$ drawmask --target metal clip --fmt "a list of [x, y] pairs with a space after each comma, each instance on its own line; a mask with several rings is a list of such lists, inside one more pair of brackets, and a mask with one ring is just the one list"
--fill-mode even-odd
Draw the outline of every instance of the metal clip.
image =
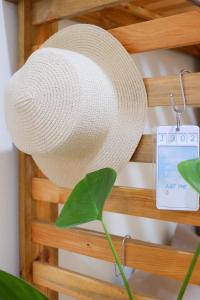
[[[125, 264], [125, 243], [127, 239], [131, 239], [131, 236], [129, 235], [127, 235], [123, 238], [122, 243], [122, 265], [124, 268]], [[121, 275], [119, 271], [117, 270], [117, 266], [115, 262], [114, 266], [115, 270], [115, 276], [118, 277]]]
[[174, 98], [174, 96], [172, 92], [170, 95], [170, 99], [173, 110], [176, 114], [176, 131], [180, 131], [181, 119], [182, 114], [185, 110], [186, 109], [186, 105], [187, 101], [186, 102], [186, 97], [184, 89], [183, 80], [183, 75], [186, 73], [190, 73], [190, 71], [186, 70], [181, 70], [179, 73], [179, 78], [181, 93], [182, 98], [183, 102], [183, 104], [181, 108], [175, 105]]

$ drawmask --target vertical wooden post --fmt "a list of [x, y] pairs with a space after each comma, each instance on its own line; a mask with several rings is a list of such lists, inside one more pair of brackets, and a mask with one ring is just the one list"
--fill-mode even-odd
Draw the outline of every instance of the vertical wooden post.
[[[57, 205], [53, 204], [38, 202], [38, 203], [32, 200], [31, 187], [32, 178], [38, 174], [38, 170], [30, 156], [20, 152], [19, 155], [19, 183], [20, 211], [20, 273], [22, 278], [32, 283], [32, 265], [35, 260], [39, 260], [44, 262], [48, 262], [56, 266], [58, 262], [58, 251], [55, 249], [44, 247], [34, 244], [31, 237], [31, 225], [33, 220], [36, 219], [47, 221], [55, 221], [58, 211]], [[32, 46], [37, 43], [41, 44], [50, 36], [57, 31], [57, 24], [45, 24], [34, 28], [31, 23], [31, 9], [33, 0], [19, 0], [18, 6], [19, 22], [19, 66], [23, 65], [28, 57], [31, 53]], [[58, 300], [58, 293], [57, 293], [47, 288], [38, 287], [50, 300]]]

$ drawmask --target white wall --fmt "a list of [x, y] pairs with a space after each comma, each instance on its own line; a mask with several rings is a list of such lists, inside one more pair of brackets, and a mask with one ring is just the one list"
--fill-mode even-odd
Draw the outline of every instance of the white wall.
[[[104, 217], [105, 221], [108, 226], [110, 232], [117, 235], [125, 236], [126, 234], [130, 234], [133, 238], [158, 243], [167, 243], [173, 234], [176, 224], [167, 222], [162, 222], [143, 218], [120, 215], [120, 214], [105, 212]], [[192, 56], [178, 52], [167, 50], [162, 50], [158, 51], [152, 51], [147, 53], [132, 55], [143, 77], [163, 76], [166, 75], [177, 74], [180, 70], [185, 68], [193, 71], [197, 70], [197, 62]], [[114, 268], [113, 264], [61, 250], [59, 257], [61, 266], [81, 273], [112, 282], [118, 282], [114, 275]], [[132, 187], [139, 187], [154, 188], [154, 178], [152, 175], [154, 171], [153, 164], [129, 163], [118, 178], [117, 184]], [[174, 116], [170, 108], [158, 108], [154, 109], [148, 109], [148, 114], [145, 129], [145, 133], [151, 133], [153, 128], [159, 125], [174, 124], [175, 120]], [[195, 123], [195, 115], [193, 109], [188, 109], [184, 116], [184, 123]], [[79, 227], [102, 231], [101, 226], [98, 222], [94, 222]], [[69, 25], [69, 21], [60, 21], [60, 29], [61, 29]], [[61, 295], [59, 300], [72, 299]], [[127, 275], [130, 274], [130, 270], [127, 270]], [[169, 94], [174, 91], [169, 90]]]
[[4, 90], [6, 83], [11, 75], [16, 70], [17, 56], [18, 58], [17, 49], [17, 14], [16, 5], [0, 0], [0, 269], [3, 269], [14, 274], [18, 274], [18, 198], [18, 193], [17, 162], [17, 154], [12, 144], [5, 126], [3, 102], [4, 102]]

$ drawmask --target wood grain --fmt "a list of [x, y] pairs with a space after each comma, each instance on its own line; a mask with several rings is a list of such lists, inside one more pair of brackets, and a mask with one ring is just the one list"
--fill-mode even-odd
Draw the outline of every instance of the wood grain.
[[163, 16], [159, 14], [158, 14], [143, 7], [137, 5], [133, 3], [122, 3], [121, 5], [124, 10], [130, 14], [134, 14], [133, 15], [144, 19], [145, 20], [152, 20], [157, 18], [161, 18]]
[[105, 8], [104, 9], [93, 12], [88, 13], [71, 19], [81, 24], [82, 23], [91, 24], [99, 26], [107, 30], [113, 28], [119, 27], [121, 26], [133, 24], [144, 21], [144, 19], [135, 15], [131, 13], [123, 7], [121, 6], [115, 7], [117, 6], [113, 7]]
[[[162, 18], [125, 26], [120, 27], [108, 30], [111, 34], [119, 40], [129, 53], [137, 53], [154, 50], [163, 49], [169, 49], [182, 47], [196, 45], [200, 43], [200, 10]], [[38, 49], [40, 46], [40, 44], [35, 44], [33, 49]], [[198, 50], [195, 50], [197, 55], [199, 54]]]
[[[48, 287], [58, 292], [68, 296], [72, 297], [77, 300], [109, 300], [113, 299], [118, 300], [128, 300], [127, 294], [124, 288], [107, 282], [90, 277], [65, 269], [56, 267], [46, 264], [38, 262], [34, 262], [33, 267], [33, 277], [34, 282], [40, 285]], [[136, 300], [157, 300], [152, 298], [136, 295], [135, 295], [133, 290], [134, 298]]]
[[[31, 192], [31, 183], [33, 176], [37, 176], [37, 169], [30, 156], [29, 156], [21, 152], [19, 154], [19, 170], [20, 209], [19, 219], [20, 225], [20, 274], [22, 278], [32, 283], [32, 264], [34, 260], [39, 259], [42, 261], [49, 261], [53, 264], [57, 264], [58, 260], [58, 250], [51, 248], [47, 248], [43, 246], [34, 244], [31, 238], [31, 221], [36, 218], [46, 221], [55, 221], [57, 214], [58, 208], [55, 204], [49, 203], [44, 203], [32, 201]], [[32, 1], [28, 0], [19, 0], [18, 8], [19, 14], [19, 65], [22, 66], [31, 53], [32, 46], [36, 43], [41, 43], [45, 40], [57, 30], [57, 25], [55, 24], [42, 25], [37, 28], [33, 28], [31, 21], [31, 9]], [[58, 296], [57, 292], [51, 290], [43, 287], [37, 287], [52, 300], [57, 300]]]
[[32, 13], [32, 21], [33, 25], [41, 24], [47, 22], [57, 21], [64, 18], [70, 18], [75, 17], [88, 12], [93, 11], [99, 10], [103, 8], [119, 4], [129, 0], [83, 0], [85, 1], [79, 0], [40, 0], [34, 3], [33, 2]]
[[[124, 214], [143, 217], [174, 222], [189, 224], [193, 225], [200, 226], [200, 211], [192, 212], [178, 211], [174, 211], [158, 210], [156, 207], [155, 195], [155, 191], [150, 189], [145, 189], [122, 187], [114, 187], [112, 192], [109, 198], [105, 204], [105, 210], [107, 211]], [[71, 190], [69, 189], [59, 187], [50, 182], [48, 179], [42, 178], [33, 178], [32, 183], [32, 195], [34, 200], [48, 202], [57, 204], [60, 203], [64, 203], [67, 199], [71, 192]]]
[[113, 29], [109, 30], [110, 33], [117, 38], [130, 53], [143, 52], [158, 49], [166, 49], [187, 46], [196, 44], [200, 44], [200, 11], [193, 11], [191, 12], [185, 13], [153, 20]]
[[[34, 242], [51, 247], [59, 248], [64, 250], [100, 259], [110, 262], [115, 262], [110, 248], [104, 234], [101, 233], [78, 228], [74, 229], [59, 229], [54, 224], [38, 222], [34, 222], [32, 225], [32, 237]], [[132, 239], [126, 242], [126, 265], [133, 268], [138, 269], [155, 274], [164, 276], [180, 280], [184, 278], [194, 253], [181, 251], [168, 246], [164, 246]], [[200, 275], [199, 271], [200, 265], [200, 260], [199, 260], [192, 276], [191, 283], [200, 284]], [[119, 255], [121, 256], [121, 248], [122, 238], [117, 236], [112, 236], [112, 239]]]
[[[101, 27], [107, 30], [113, 28], [130, 25], [135, 23], [142, 22], [145, 20], [151, 20], [174, 14], [182, 13], [185, 11], [197, 10], [194, 4], [186, 2], [184, 4], [184, 9], [181, 9], [181, 4], [178, 3], [178, 7], [180, 7], [180, 10], [176, 12], [173, 10], [168, 13], [165, 6], [160, 14], [148, 8], [144, 5], [140, 5], [137, 1], [132, 1], [128, 3], [121, 3], [121, 5], [116, 6], [109, 8], [105, 8], [99, 11], [88, 13], [80, 16], [73, 19], [74, 20], [81, 23], [93, 24]], [[176, 51], [187, 53], [196, 56], [200, 57], [200, 50], [199, 45], [190, 46], [175, 48]], [[173, 1], [176, 2], [176, 0]]]
[[[170, 76], [163, 76], [144, 79], [144, 81], [148, 97], [148, 107], [166, 106], [170, 106], [171, 104], [169, 97], [169, 94], [172, 93], [174, 94], [174, 99], [178, 105], [182, 104], [182, 100], [181, 96], [180, 85], [178, 75], [174, 75]], [[199, 86], [200, 78], [200, 73], [199, 72], [195, 73], [192, 73], [184, 75], [183, 81], [185, 92], [187, 99], [187, 105], [190, 106], [199, 107], [200, 105], [199, 94], [200, 96], [200, 84]]]
[[155, 157], [154, 142], [155, 144], [154, 138], [156, 138], [152, 135], [143, 135], [135, 151], [130, 160], [131, 162], [135, 162], [152, 163], [154, 160], [155, 162]]
[[35, 174], [34, 169], [32, 166], [32, 161], [31, 157], [24, 154], [20, 152], [19, 159], [20, 170], [19, 177], [19, 187], [20, 195], [19, 193], [20, 201], [20, 276], [28, 281], [32, 282], [32, 262], [36, 259], [37, 255], [37, 250], [34, 244], [32, 244], [31, 237], [31, 223], [34, 218], [36, 213], [35, 210], [35, 206], [32, 202], [31, 193], [31, 182], [32, 178]]

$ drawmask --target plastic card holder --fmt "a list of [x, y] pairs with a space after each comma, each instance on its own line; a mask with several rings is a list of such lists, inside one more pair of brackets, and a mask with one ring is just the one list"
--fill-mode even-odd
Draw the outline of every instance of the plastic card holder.
[[179, 162], [199, 157], [199, 127], [191, 125], [182, 125], [177, 132], [177, 126], [161, 126], [157, 128], [156, 139], [156, 205], [158, 209], [173, 210], [195, 211], [199, 209], [199, 196], [181, 176], [178, 171], [177, 166]]

